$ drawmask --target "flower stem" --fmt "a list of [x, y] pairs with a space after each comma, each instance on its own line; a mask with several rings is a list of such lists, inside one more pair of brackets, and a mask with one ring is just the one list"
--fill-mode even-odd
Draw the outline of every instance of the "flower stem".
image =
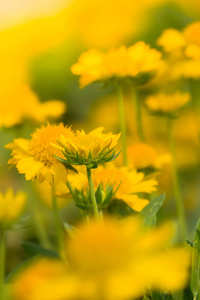
[[100, 218], [100, 214], [99, 213], [97, 204], [95, 194], [92, 178], [91, 171], [92, 170], [86, 167], [88, 180], [89, 188], [90, 195], [92, 203], [94, 214], [95, 218], [98, 219]]
[[59, 208], [58, 207], [57, 200], [55, 194], [55, 189], [54, 182], [52, 182], [52, 204], [54, 219], [55, 226], [57, 239], [57, 243], [59, 252], [64, 260], [66, 260], [65, 253], [64, 240], [64, 236], [62, 222], [60, 216]]
[[185, 243], [186, 239], [187, 231], [186, 221], [184, 208], [181, 194], [180, 185], [179, 176], [176, 163], [175, 150], [174, 140], [173, 135], [173, 122], [169, 117], [168, 119], [168, 132], [169, 146], [171, 154], [172, 160], [172, 175], [174, 191], [174, 197], [176, 204], [179, 225], [181, 237], [182, 242]]
[[137, 131], [140, 142], [144, 142], [145, 140], [143, 129], [142, 123], [141, 112], [140, 101], [138, 93], [136, 89], [137, 88], [133, 88], [133, 93], [134, 95], [136, 115], [137, 127]]
[[66, 184], [71, 194], [73, 199], [76, 201], [76, 197], [77, 198], [75, 193], [69, 181], [68, 180]]
[[51, 245], [48, 238], [43, 222], [41, 218], [41, 215], [39, 210], [38, 209], [37, 203], [34, 202], [36, 201], [30, 201], [32, 213], [35, 229], [37, 233], [39, 241], [42, 246], [46, 248], [51, 248]]
[[123, 93], [122, 86], [119, 84], [118, 83], [117, 90], [118, 108], [119, 111], [120, 127], [122, 142], [122, 151], [124, 164], [126, 167], [128, 163], [127, 160], [127, 143], [126, 132], [125, 117], [124, 108], [123, 97]]
[[5, 298], [5, 285], [4, 281], [5, 273], [5, 267], [6, 249], [6, 231], [4, 229], [0, 229], [0, 299], [4, 300]]

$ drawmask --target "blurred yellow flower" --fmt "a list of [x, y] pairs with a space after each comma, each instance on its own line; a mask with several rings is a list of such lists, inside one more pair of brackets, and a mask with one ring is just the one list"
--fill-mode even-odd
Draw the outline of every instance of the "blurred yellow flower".
[[[200, 37], [199, 39], [200, 31], [200, 22], [198, 21], [189, 24], [186, 28], [181, 31], [174, 29], [167, 29], [162, 33], [161, 37], [157, 41], [158, 45], [162, 46], [164, 51], [168, 53], [167, 59], [168, 67], [167, 69], [169, 78], [173, 80], [179, 79], [181, 77], [198, 79], [200, 75], [199, 67], [200, 65]], [[166, 76], [166, 74], [163, 75]]]
[[37, 96], [29, 87], [24, 85], [25, 86], [18, 86], [12, 90], [8, 89], [5, 93], [5, 91], [0, 94], [0, 127], [4, 126], [6, 127], [10, 127], [20, 123], [26, 120], [33, 120], [37, 122], [43, 122], [50, 118], [57, 118], [61, 116], [66, 110], [66, 106], [64, 102], [56, 100], [47, 101], [43, 103], [39, 102], [39, 100]]
[[103, 81], [115, 78], [137, 77], [138, 75], [151, 73], [157, 70], [161, 65], [161, 53], [154, 49], [151, 49], [149, 45], [145, 44], [145, 42], [141, 41], [128, 48], [122, 46], [117, 49], [111, 49], [105, 54], [97, 50], [92, 49], [82, 54], [79, 59], [78, 63], [74, 64], [71, 69], [73, 73], [80, 76], [80, 87], [82, 88], [94, 82], [99, 81]]
[[171, 159], [170, 154], [158, 154], [154, 147], [151, 146], [145, 143], [136, 143], [128, 147], [127, 151], [128, 161], [129, 168], [140, 169], [151, 167], [159, 169], [163, 168], [164, 165], [169, 163]]
[[183, 288], [187, 283], [190, 254], [188, 249], [182, 248], [174, 248], [170, 247], [171, 241], [174, 234], [174, 227], [169, 223], [155, 229], [148, 230], [143, 228], [138, 218], [130, 218], [120, 221], [106, 217], [104, 222], [98, 222], [93, 220], [88, 224], [82, 224], [67, 243], [68, 249], [69, 262], [68, 266], [62, 265], [58, 260], [42, 259], [33, 262], [14, 277], [10, 285], [11, 298], [15, 300], [24, 300], [41, 299], [60, 300], [64, 299], [77, 300], [90, 300], [97, 299], [101, 294], [101, 299], [113, 300], [130, 299], [135, 299], [140, 296], [144, 295], [147, 289], [157, 289], [163, 291], [174, 291]]
[[105, 129], [102, 127], [100, 127], [94, 130], [93, 130], [87, 134], [82, 130], [82, 131], [77, 130], [75, 135], [67, 136], [61, 135], [57, 140], [58, 146], [55, 145], [55, 147], [63, 151], [63, 153], [66, 157], [69, 163], [77, 165], [85, 165], [91, 169], [92, 165], [96, 166], [101, 163], [109, 161], [114, 157], [116, 150], [117, 143], [120, 136], [120, 134], [115, 135], [111, 133], [105, 134], [101, 132]]
[[56, 183], [60, 179], [65, 182], [67, 181], [67, 171], [65, 167], [54, 157], [54, 154], [60, 156], [58, 157], [63, 157], [62, 151], [52, 146], [51, 143], [56, 143], [56, 140], [61, 134], [66, 137], [73, 137], [73, 132], [69, 127], [65, 127], [61, 122], [59, 125], [50, 125], [44, 126], [34, 132], [30, 140], [20, 138], [14, 140], [14, 142], [4, 146], [8, 149], [12, 149], [12, 158], [7, 162], [12, 165], [15, 165], [19, 172], [20, 173], [25, 174], [26, 181], [27, 180], [38, 178], [41, 182], [45, 179], [51, 183], [53, 179]]
[[[131, 208], [136, 211], [140, 211], [150, 202], [146, 199], [143, 199], [138, 196], [137, 193], [150, 193], [156, 190], [157, 181], [154, 179], [145, 179], [144, 174], [135, 170], [130, 171], [124, 167], [118, 168], [114, 166], [102, 167], [101, 166], [94, 170], [92, 172], [93, 183], [96, 190], [100, 184], [106, 193], [106, 187], [115, 185], [113, 189], [116, 193], [113, 199], [118, 199], [123, 201]], [[83, 173], [79, 172], [78, 176], [72, 174], [68, 176], [68, 179], [74, 189], [82, 190], [87, 191], [88, 187], [87, 176]]]
[[0, 228], [7, 228], [19, 218], [23, 211], [25, 207], [26, 201], [26, 194], [23, 192], [18, 192], [18, 193], [14, 195], [13, 191], [10, 187], [4, 194], [0, 192]]
[[190, 95], [191, 94], [187, 93], [175, 92], [177, 93], [170, 94], [160, 93], [147, 97], [146, 102], [147, 107], [152, 111], [158, 113], [164, 113], [162, 114], [168, 113], [172, 113], [177, 111], [185, 106], [190, 100]]
[[159, 38], [157, 42], [158, 45], [163, 47], [164, 51], [166, 52], [170, 52], [176, 50], [185, 46], [186, 44], [186, 40], [181, 32], [175, 29], [171, 28], [170, 29], [166, 29]]

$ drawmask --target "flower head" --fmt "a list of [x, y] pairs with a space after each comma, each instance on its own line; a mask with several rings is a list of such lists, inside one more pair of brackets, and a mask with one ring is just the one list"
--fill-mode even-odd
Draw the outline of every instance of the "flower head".
[[117, 49], [111, 49], [105, 54], [97, 50], [92, 49], [82, 54], [78, 62], [72, 66], [72, 72], [77, 75], [80, 75], [80, 87], [84, 87], [87, 85], [97, 81], [104, 81], [109, 80], [115, 78], [120, 79], [129, 77], [135, 79], [139, 76], [153, 72], [160, 67], [161, 63], [161, 54], [156, 50], [151, 48], [142, 41], [128, 48], [123, 46]]
[[[4, 126], [5, 127], [11, 127], [22, 122], [27, 119], [32, 120], [36, 122], [43, 122], [51, 118], [57, 118], [61, 116], [66, 110], [66, 106], [64, 102], [56, 100], [47, 101], [41, 104], [36, 94], [26, 85], [21, 85], [16, 87], [12, 90], [5, 91], [1, 91], [0, 87], [0, 127]], [[16, 99], [16, 94], [17, 96], [17, 102]]]
[[27, 267], [21, 270], [17, 276], [13, 277], [10, 287], [11, 298], [18, 300], [44, 299], [57, 300], [67, 299], [76, 300], [91, 300], [96, 299], [101, 295], [102, 299], [112, 300], [131, 299], [135, 299], [140, 296], [144, 295], [147, 289], [157, 289], [163, 291], [174, 291], [183, 288], [186, 284], [188, 275], [189, 259], [189, 250], [182, 248], [172, 248], [170, 245], [174, 232], [174, 227], [170, 224], [166, 224], [158, 228], [150, 230], [144, 230], [140, 220], [136, 218], [130, 218], [120, 221], [106, 217], [104, 222], [91, 220], [90, 224], [82, 224], [68, 242], [68, 250], [69, 263], [67, 266], [58, 260], [42, 259], [34, 261]]
[[99, 164], [113, 160], [115, 157], [116, 147], [120, 134], [114, 135], [111, 133], [106, 134], [102, 133], [104, 127], [100, 127], [92, 131], [87, 134], [83, 131], [76, 131], [76, 134], [72, 136], [66, 137], [62, 135], [56, 140], [59, 145], [58, 149], [61, 149], [64, 155], [67, 159], [69, 163], [76, 165], [85, 165], [89, 168], [95, 168]]
[[32, 135], [31, 140], [21, 139], [15, 139], [13, 143], [7, 144], [5, 148], [12, 149], [12, 157], [8, 163], [17, 167], [19, 173], [25, 174], [26, 180], [38, 178], [41, 182], [45, 179], [51, 182], [54, 177], [55, 182], [59, 178], [66, 182], [67, 172], [65, 168], [54, 156], [54, 154], [60, 156], [58, 157], [63, 157], [62, 151], [52, 146], [51, 143], [56, 143], [56, 140], [61, 134], [66, 137], [73, 136], [73, 132], [70, 128], [66, 127], [62, 124], [56, 125], [48, 125], [36, 130]]
[[[143, 199], [138, 196], [137, 193], [150, 193], [156, 190], [157, 181], [154, 179], [145, 179], [144, 174], [140, 172], [140, 173], [134, 170], [130, 171], [124, 167], [119, 168], [112, 166], [107, 167], [100, 167], [92, 171], [93, 183], [96, 190], [100, 185], [106, 196], [107, 187], [113, 187], [114, 192], [113, 196], [111, 200], [118, 199], [123, 201], [131, 208], [136, 211], [140, 211], [150, 202], [146, 199]], [[73, 188], [78, 190], [82, 190], [86, 192], [88, 188], [87, 179], [86, 175], [82, 173], [77, 174], [79, 175], [69, 175], [69, 180]]]
[[150, 168], [155, 168], [160, 169], [166, 164], [170, 162], [171, 158], [169, 154], [158, 154], [154, 147], [151, 146], [145, 143], [136, 143], [128, 147], [127, 152], [128, 160], [130, 169], [131, 168], [137, 169]]
[[18, 193], [14, 195], [13, 191], [10, 187], [4, 194], [0, 192], [0, 227], [7, 228], [19, 218], [23, 211], [26, 203], [26, 194], [23, 192], [18, 192]]
[[163, 114], [171, 114], [178, 111], [179, 110], [185, 106], [190, 100], [190, 95], [189, 93], [185, 93], [178, 92], [171, 94], [167, 94], [161, 93], [151, 96], [149, 96], [146, 100], [146, 104], [149, 109], [153, 112]]

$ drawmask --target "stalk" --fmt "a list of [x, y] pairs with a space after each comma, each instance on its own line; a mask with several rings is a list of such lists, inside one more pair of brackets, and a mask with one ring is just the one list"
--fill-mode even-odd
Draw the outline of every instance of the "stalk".
[[174, 193], [174, 197], [176, 205], [177, 212], [179, 225], [181, 237], [182, 242], [185, 243], [186, 239], [187, 232], [187, 228], [185, 214], [182, 198], [180, 186], [179, 176], [176, 162], [175, 149], [173, 133], [173, 122], [169, 117], [168, 119], [168, 134], [169, 146], [171, 154], [172, 160], [172, 174]]
[[125, 166], [129, 165], [128, 164], [127, 159], [127, 143], [126, 130], [125, 117], [124, 106], [123, 97], [123, 93], [122, 86], [119, 84], [118, 83], [117, 90], [118, 108], [119, 112], [120, 126], [121, 135], [122, 143], [122, 147], [123, 161]]
[[135, 88], [134, 87], [133, 92], [134, 96], [136, 113], [137, 127], [137, 131], [140, 142], [144, 142], [145, 140], [143, 129], [142, 123], [141, 112], [140, 101], [139, 96]]
[[47, 233], [44, 226], [43, 221], [42, 222], [40, 211], [38, 211], [37, 203], [34, 202], [36, 201], [32, 201], [31, 203], [30, 201], [31, 206], [32, 214], [33, 219], [35, 228], [37, 233], [38, 238], [41, 245], [45, 248], [51, 248], [51, 245], [48, 238]]
[[91, 171], [92, 170], [86, 167], [87, 173], [88, 182], [89, 186], [89, 191], [92, 203], [94, 214], [95, 218], [98, 219], [100, 218], [100, 214], [99, 213], [97, 204], [95, 194], [92, 178]]
[[6, 231], [4, 229], [0, 229], [0, 299], [5, 300], [5, 281], [4, 283], [5, 275], [5, 268], [6, 250]]
[[59, 208], [58, 207], [57, 200], [55, 194], [55, 189], [54, 182], [52, 182], [52, 204], [54, 220], [55, 227], [57, 239], [57, 243], [59, 252], [64, 260], [66, 261], [65, 249], [64, 242], [64, 236], [62, 222], [60, 216]]

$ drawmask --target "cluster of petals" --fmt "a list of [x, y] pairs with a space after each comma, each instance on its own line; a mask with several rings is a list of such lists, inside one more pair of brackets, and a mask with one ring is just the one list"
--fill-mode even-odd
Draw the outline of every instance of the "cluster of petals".
[[[77, 130], [75, 134], [71, 136], [66, 137], [62, 135], [57, 139], [57, 144], [58, 142], [59, 147], [68, 158], [72, 160], [72, 163], [79, 165], [80, 164], [86, 164], [89, 162], [93, 163], [94, 162], [100, 163], [104, 162], [109, 155], [112, 154], [116, 147], [120, 136], [120, 134], [115, 134], [109, 133], [105, 134], [101, 132], [105, 129], [102, 127], [97, 128], [91, 131], [87, 134], [82, 129], [81, 131]], [[80, 161], [83, 160], [83, 162]]]
[[11, 127], [21, 123], [26, 120], [30, 120], [35, 122], [40, 123], [44, 122], [50, 118], [54, 119], [59, 117], [66, 111], [66, 106], [64, 102], [57, 100], [53, 100], [47, 101], [43, 103], [40, 102], [37, 95], [30, 89], [28, 85], [20, 85], [10, 90], [1, 92], [0, 97], [0, 127]]
[[12, 150], [12, 158], [7, 162], [11, 165], [15, 165], [18, 170], [18, 172], [25, 175], [26, 180], [29, 180], [37, 178], [42, 182], [45, 179], [52, 183], [53, 178], [56, 183], [61, 179], [66, 182], [67, 178], [67, 172], [65, 167], [53, 156], [56, 155], [63, 158], [62, 151], [52, 146], [52, 143], [56, 143], [56, 139], [57, 140], [61, 134], [66, 137], [74, 135], [73, 134], [72, 130], [61, 123], [58, 125], [52, 125], [48, 124], [38, 129], [34, 132], [29, 140], [21, 138], [15, 140], [7, 145], [6, 144], [6, 148]]
[[135, 299], [140, 296], [144, 295], [148, 288], [170, 292], [178, 290], [182, 288], [186, 285], [188, 277], [189, 259], [190, 254], [188, 249], [173, 247], [170, 245], [174, 234], [174, 226], [170, 223], [165, 224], [155, 229], [148, 230], [143, 228], [140, 220], [136, 218], [130, 218], [120, 221], [106, 217], [104, 222], [92, 220], [89, 224], [83, 223], [67, 242], [68, 265], [59, 260], [40, 258], [32, 261], [29, 265], [18, 272], [17, 276], [13, 277], [9, 285], [9, 291], [12, 299], [19, 300], [45, 299], [54, 300], [70, 299], [71, 300], [88, 300], [97, 299], [101, 294], [101, 299], [113, 300], [130, 299]]
[[25, 207], [26, 201], [26, 194], [23, 192], [19, 192], [14, 195], [13, 191], [10, 187], [4, 194], [0, 192], [0, 229], [3, 228], [7, 228], [19, 218], [23, 211]]
[[[145, 179], [144, 173], [134, 170], [130, 171], [125, 167], [118, 168], [114, 166], [110, 166], [106, 167], [99, 166], [98, 169], [92, 170], [93, 183], [96, 190], [100, 184], [105, 192], [107, 186], [114, 186], [114, 191], [116, 190], [114, 197], [114, 199], [118, 199], [125, 202], [131, 208], [136, 211], [140, 211], [150, 202], [146, 199], [139, 198], [138, 193], [151, 193], [156, 190], [157, 181], [154, 179]], [[78, 172], [80, 173], [77, 175], [69, 174], [68, 179], [74, 189], [82, 190], [86, 192], [88, 188], [87, 177], [85, 173]]]
[[101, 51], [94, 49], [89, 50], [81, 55], [78, 62], [73, 65], [71, 69], [73, 73], [80, 76], [80, 87], [82, 88], [94, 82], [99, 81], [105, 81], [112, 78], [116, 78], [135, 77], [141, 74], [151, 73], [160, 67], [161, 63], [161, 53], [154, 49], [151, 49], [149, 45], [145, 44], [145, 42], [141, 41], [129, 47], [122, 46], [117, 49], [111, 49], [106, 53], [102, 53]]
[[[161, 153], [157, 151], [157, 149], [151, 145], [147, 143], [141, 142], [137, 143], [135, 143], [127, 147], [127, 151], [128, 165], [129, 169], [134, 169], [138, 170], [148, 168], [160, 169], [164, 168], [164, 166], [170, 163], [171, 159], [171, 157], [169, 153]], [[114, 162], [116, 166], [122, 166], [122, 158], [119, 156]]]
[[177, 79], [181, 77], [198, 79], [200, 75], [200, 37], [199, 39], [200, 31], [200, 22], [197, 21], [190, 24], [184, 29], [181, 31], [171, 28], [165, 30], [162, 34], [158, 40], [158, 45], [162, 47], [164, 51], [168, 54], [168, 58], [171, 60], [172, 64], [170, 64], [170, 70], [172, 78]]
[[158, 113], [172, 113], [184, 107], [190, 100], [190, 94], [188, 93], [184, 93], [178, 92], [169, 94], [163, 93], [162, 92], [148, 97], [147, 96], [146, 103], [147, 107], [152, 111]]

